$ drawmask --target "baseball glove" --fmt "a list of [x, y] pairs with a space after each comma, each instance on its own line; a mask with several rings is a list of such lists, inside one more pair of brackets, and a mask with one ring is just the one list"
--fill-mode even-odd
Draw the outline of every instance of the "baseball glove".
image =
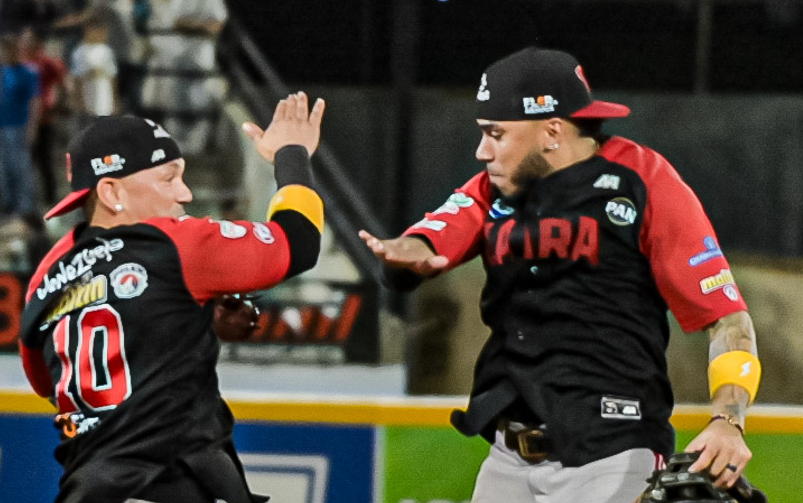
[[665, 469], [655, 471], [648, 481], [649, 485], [638, 501], [642, 503], [767, 503], [766, 494], [751, 485], [743, 475], [732, 488], [725, 491], [715, 488], [707, 473], [703, 472], [690, 473], [687, 469], [699, 458], [699, 453], [688, 453], [682, 452], [671, 455]]
[[235, 294], [233, 295], [225, 295], [215, 299], [215, 309], [213, 321], [213, 330], [220, 339], [226, 341], [241, 341], [249, 338], [255, 331], [259, 317], [258, 308], [251, 302], [254, 297]]

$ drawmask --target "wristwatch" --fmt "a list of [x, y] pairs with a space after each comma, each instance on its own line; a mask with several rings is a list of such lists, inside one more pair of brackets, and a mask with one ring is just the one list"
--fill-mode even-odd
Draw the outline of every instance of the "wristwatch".
[[709, 424], [714, 421], [720, 419], [724, 420], [734, 427], [738, 429], [741, 434], [744, 435], [744, 428], [740, 423], [737, 417], [732, 415], [726, 414], [716, 414], [710, 419]]

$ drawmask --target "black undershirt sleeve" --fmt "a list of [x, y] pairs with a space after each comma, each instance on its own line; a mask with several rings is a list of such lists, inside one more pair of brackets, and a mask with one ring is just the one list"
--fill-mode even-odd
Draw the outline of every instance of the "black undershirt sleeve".
[[[321, 235], [316, 226], [301, 213], [290, 210], [282, 210], [273, 214], [271, 220], [283, 228], [290, 244], [291, 256], [289, 269], [285, 278], [290, 278], [314, 267], [320, 253]], [[287, 145], [276, 152], [274, 162], [274, 175], [277, 182], [277, 189], [290, 185], [302, 185], [314, 190], [314, 183], [310, 158], [305, 147], [298, 145]]]
[[314, 184], [310, 159], [306, 148], [300, 145], [287, 145], [276, 152], [274, 162], [274, 175], [279, 189], [285, 186], [294, 184], [301, 185], [314, 189]]

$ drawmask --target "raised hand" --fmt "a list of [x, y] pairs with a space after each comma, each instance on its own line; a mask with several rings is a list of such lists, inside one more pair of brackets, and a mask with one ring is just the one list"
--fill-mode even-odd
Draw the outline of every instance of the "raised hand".
[[272, 121], [265, 131], [252, 122], [247, 122], [242, 125], [243, 130], [254, 142], [258, 152], [267, 160], [273, 164], [276, 152], [286, 145], [303, 145], [310, 156], [314, 153], [318, 146], [320, 138], [320, 128], [325, 106], [324, 99], [317, 99], [310, 112], [307, 95], [300, 91], [280, 101], [276, 107]]

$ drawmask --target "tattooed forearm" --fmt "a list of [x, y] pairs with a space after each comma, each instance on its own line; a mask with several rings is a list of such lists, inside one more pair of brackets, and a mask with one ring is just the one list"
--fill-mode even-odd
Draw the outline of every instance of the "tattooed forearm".
[[751, 317], [746, 311], [740, 311], [721, 318], [707, 329], [710, 343], [709, 350], [709, 361], [726, 352], [739, 350], [757, 354], [756, 341], [755, 333]]

